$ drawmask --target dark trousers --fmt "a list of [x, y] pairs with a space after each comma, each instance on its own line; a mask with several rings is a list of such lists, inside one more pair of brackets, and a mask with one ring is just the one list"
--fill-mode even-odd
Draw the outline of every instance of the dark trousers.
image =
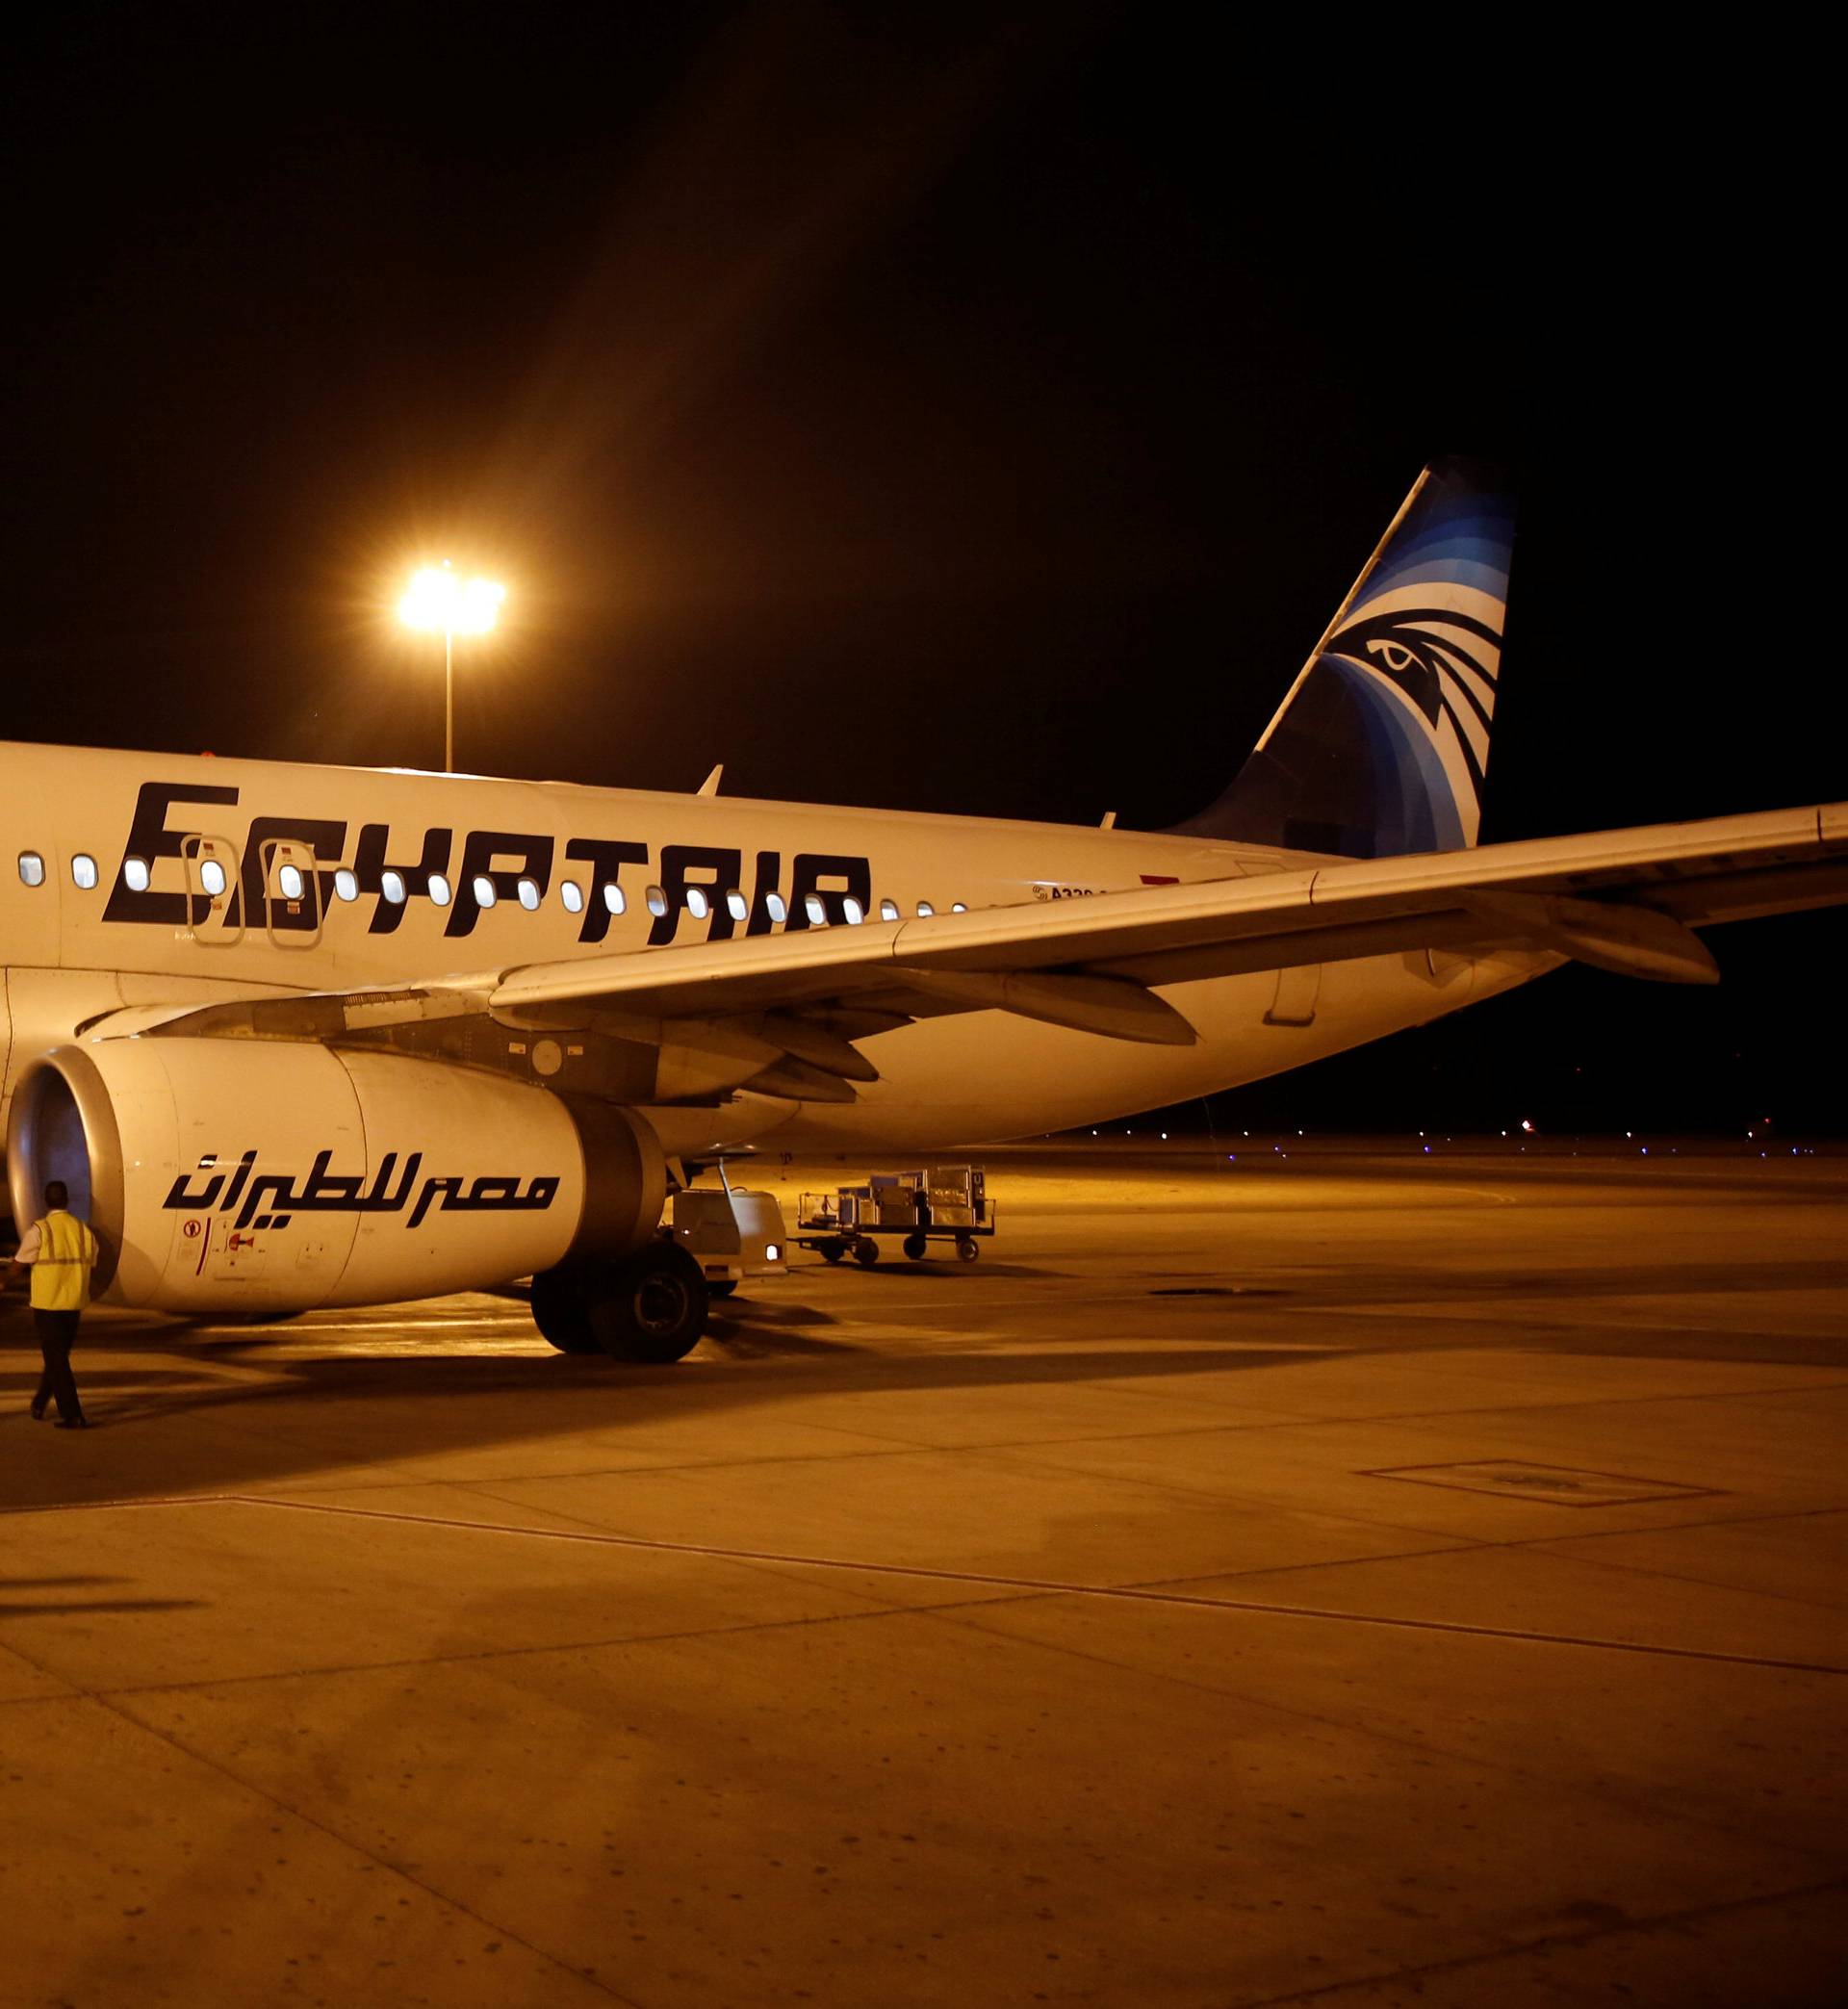
[[55, 1399], [60, 1416], [67, 1420], [81, 1418], [82, 1410], [70, 1364], [70, 1355], [81, 1315], [77, 1310], [48, 1310], [35, 1307], [33, 1315], [43, 1356], [43, 1372], [33, 1406], [41, 1412], [48, 1400]]

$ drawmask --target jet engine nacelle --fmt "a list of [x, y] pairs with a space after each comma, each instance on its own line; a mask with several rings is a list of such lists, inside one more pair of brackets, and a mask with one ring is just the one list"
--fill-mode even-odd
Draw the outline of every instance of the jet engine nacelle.
[[94, 1295], [109, 1302], [191, 1314], [263, 1313], [385, 1301], [489, 1286], [579, 1259], [617, 1259], [646, 1243], [660, 1220], [666, 1180], [660, 1146], [645, 1120], [610, 1104], [577, 1102], [492, 1074], [400, 1055], [270, 1042], [139, 1037], [54, 1049], [20, 1078], [8, 1124], [7, 1160], [14, 1219], [22, 1225], [42, 1214], [45, 1182], [63, 1178], [102, 1245]]

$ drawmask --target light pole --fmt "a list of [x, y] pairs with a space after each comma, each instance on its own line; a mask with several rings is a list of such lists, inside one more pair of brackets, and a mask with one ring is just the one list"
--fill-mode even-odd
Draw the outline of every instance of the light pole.
[[464, 581], [456, 576], [447, 558], [438, 566], [420, 569], [413, 577], [398, 607], [399, 618], [408, 626], [422, 630], [442, 629], [445, 644], [445, 772], [453, 772], [453, 639], [457, 633], [481, 633], [493, 629], [505, 597], [505, 586], [478, 577]]

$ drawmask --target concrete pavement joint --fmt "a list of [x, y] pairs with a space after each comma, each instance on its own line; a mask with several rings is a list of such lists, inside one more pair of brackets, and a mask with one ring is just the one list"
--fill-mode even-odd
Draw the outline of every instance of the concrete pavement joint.
[[[0, 1703], [0, 1710], [28, 1703], [122, 1700], [139, 1696], [218, 1691], [286, 1682], [455, 1666], [732, 1637], [738, 1636], [810, 1629], [1043, 1601], [1045, 1593], [1034, 1591], [1008, 1597], [948, 1599], [940, 1603], [911, 1606], [876, 1605], [871, 1610], [750, 1620], [596, 1637], [286, 1668], [190, 1680], [113, 1685], [106, 1687], [81, 1687], [66, 1682], [66, 1694], [16, 1697]], [[44, 1668], [49, 1679], [64, 1679]]]
[[1497, 1638], [1517, 1642], [1827, 1675], [1848, 1674], [1848, 1666], [1609, 1638], [1335, 1610], [1259, 1601], [1204, 1598], [1129, 1586], [1092, 1585], [907, 1564], [743, 1549], [603, 1533], [539, 1529], [390, 1513], [373, 1509], [256, 1496], [223, 1496], [240, 1504], [508, 1534], [535, 1539], [574, 1541], [743, 1562], [758, 1561], [988, 1585], [1029, 1593], [1162, 1603], [1200, 1609], [1455, 1636]]
[[[92, 1699], [109, 1706], [135, 1696], [232, 1688], [266, 1683], [399, 1670], [410, 1667], [433, 1667], [661, 1644], [680, 1640], [721, 1638], [735, 1635], [818, 1627], [887, 1617], [927, 1617], [947, 1621], [1020, 1646], [1028, 1646], [1146, 1677], [1149, 1670], [1065, 1642], [1027, 1637], [982, 1623], [985, 1615], [1018, 1605], [1048, 1602], [1057, 1597], [1085, 1593], [1081, 1586], [1029, 1587], [1014, 1597], [957, 1600], [919, 1606], [881, 1606], [865, 1611], [823, 1614], [794, 1619], [776, 1619], [576, 1641], [554, 1642], [469, 1653], [449, 1653], [386, 1661], [343, 1663], [331, 1666], [274, 1670], [268, 1673], [189, 1682], [145, 1684], [104, 1690], [76, 1689], [48, 1667], [38, 1670], [67, 1689], [64, 1695], [15, 1698], [20, 1703]], [[1423, 1754], [1439, 1750], [1462, 1763], [1486, 1764], [1515, 1779], [1531, 1776], [1517, 1766], [1500, 1765], [1476, 1754], [1452, 1750], [1443, 1742], [1410, 1737], [1373, 1725], [1348, 1724], [1336, 1717], [1293, 1709], [1270, 1699], [1254, 1700], [1237, 1687], [1206, 1683], [1164, 1668], [1155, 1678], [1216, 1696], [1237, 1695], [1254, 1707], [1317, 1724], [1341, 1729]], [[937, 1575], [941, 1572], [902, 1570], [890, 1565], [819, 1565], [812, 1558], [767, 1558], [783, 1567], [860, 1567], [875, 1573]], [[1598, 1788], [1593, 1795], [1609, 1804], [1625, 1806], [1655, 1818], [1664, 1818], [1659, 1808]], [[503, 1528], [492, 1524], [437, 1522], [441, 1525], [490, 1533], [559, 1533], [555, 1531]], [[633, 1537], [594, 1533], [584, 1538], [619, 1546], [653, 1548], [667, 1546]], [[1225, 1609], [1226, 1601], [1162, 1596], [1160, 1602]], [[379, 1516], [362, 1510], [357, 1518], [384, 1518], [424, 1524], [424, 1516]], [[393, 1869], [446, 1903], [454, 1902], [407, 1873]], [[163, 1735], [126, 1710], [117, 1710], [126, 1719], [155, 1735]], [[1134, 1596], [1150, 1586], [1116, 1586], [1116, 1595]], [[1721, 1833], [1733, 1833], [1726, 1824], [1705, 1819], [1701, 1824]], [[226, 1496], [234, 1504], [293, 1505], [287, 1502], [249, 1503], [237, 1496]], [[282, 1801], [273, 1802], [298, 1818], [309, 1818]], [[24, 1654], [17, 1657], [37, 1669], [39, 1664]], [[312, 1510], [342, 1512], [342, 1508], [308, 1508]], [[1290, 1608], [1280, 1608], [1291, 1615], [1301, 1615]], [[1230, 1609], [1280, 1609], [1234, 1606]], [[175, 1739], [177, 1747], [198, 1757]], [[1435, 1630], [1481, 1630], [1443, 1627]], [[490, 1920], [481, 1921], [498, 1931]], [[1713, 1656], [1685, 1655], [1697, 1659]]]
[[[1131, 1599], [1274, 1615], [1640, 1654], [1810, 1673], [1846, 1674], [1848, 1666], [1578, 1636], [1335, 1610], [1249, 1600], [1213, 1599], [1166, 1590], [1164, 1584], [1193, 1581], [1188, 1578], [1154, 1580], [1144, 1585], [1091, 1585], [946, 1570], [936, 1566], [807, 1556], [682, 1543], [595, 1529], [553, 1529], [400, 1512], [262, 1494], [214, 1493], [155, 1496], [58, 1506], [0, 1507], [0, 1514], [30, 1514], [225, 1505], [277, 1507], [479, 1533], [583, 1542], [706, 1557], [716, 1559], [906, 1576], [1014, 1589], [1024, 1597], [1047, 1595]], [[1293, 1570], [1348, 1566], [1370, 1559], [1396, 1561], [1427, 1555], [1453, 1555], [1471, 1551], [1530, 1548], [1566, 1540], [1679, 1531], [1684, 1527], [1725, 1527], [1826, 1514], [1839, 1509], [1821, 1507], [1654, 1528], [1594, 1531], [1586, 1536], [1553, 1534], [1507, 1540], [1456, 1539], [1445, 1547], [1372, 1558], [1344, 1558], [1288, 1566]], [[507, 1507], [524, 1505], [465, 1481], [425, 1481], [449, 1484]], [[1678, 1582], [1702, 1582], [1638, 1566], [1611, 1565]], [[1267, 1573], [1274, 1564], [1256, 1571], [1216, 1570], [1214, 1577]], [[1803, 1599], [1784, 1599], [1811, 1609], [1834, 1610]], [[578, 1518], [549, 1507], [561, 1520]], [[638, 1468], [638, 1477], [660, 1468]], [[942, 1608], [892, 1607], [894, 1610]], [[1754, 1593], [1781, 1598], [1780, 1592]], [[1434, 1533], [1408, 1529], [1395, 1532]]]
[[[1121, 1483], [1137, 1485], [1152, 1492], [1168, 1492], [1185, 1499], [1208, 1501], [1240, 1512], [1293, 1512], [1347, 1527], [1443, 1541], [1449, 1531], [1373, 1515], [1348, 1514], [1324, 1507], [1298, 1507], [1270, 1495], [1188, 1485], [1180, 1481], [1139, 1474], [1133, 1475], [1107, 1475]], [[1687, 1498], [1732, 1497], [1705, 1488], [1700, 1493], [1670, 1496], [1663, 1499], [1621, 1504], [1625, 1511], [1639, 1507], [1676, 1506]], [[1014, 1445], [967, 1447], [965, 1455], [972, 1456], [998, 1451], [1018, 1453], [1036, 1450], [1052, 1439]], [[1557, 1508], [1561, 1503], [1501, 1495], [1483, 1490], [1480, 1496], [1526, 1507]], [[1147, 1431], [1123, 1439], [1076, 1439], [1064, 1442], [1103, 1446], [1125, 1441], [1142, 1441], [1167, 1433]], [[1451, 1537], [1452, 1547], [1500, 1546], [1494, 1539], [1461, 1535]], [[1094, 1477], [1086, 1467], [1052, 1464], [1050, 1470]], [[1522, 1539], [1535, 1541], [1568, 1539], [1561, 1530]], [[1643, 1529], [1630, 1527], [1594, 1533], [1626, 1533], [1656, 1532], [1654, 1526]], [[1674, 1522], [1672, 1526], [1730, 1525], [1725, 1522], [1714, 1523]], [[1742, 1518], [1785, 1518], [1785, 1513]], [[1028, 1471], [1036, 1470], [1033, 1460], [1023, 1460]], [[1367, 1558], [1337, 1558], [1349, 1562]], [[1297, 1426], [1282, 1425], [1274, 1428], [1290, 1429]], [[1471, 1488], [1453, 1488], [1459, 1491], [1475, 1491]], [[1366, 1473], [1351, 1476], [1373, 1477]]]
[[[1214, 1683], [1166, 1667], [1155, 1669], [1093, 1649], [1013, 1632], [983, 1622], [985, 1614], [1049, 1601], [1042, 1598], [1020, 1598], [918, 1608], [928, 1615], [1017, 1645], [1029, 1645], [1142, 1679], [1158, 1681], [1326, 1730], [1360, 1736], [1424, 1760], [1435, 1754], [1466, 1766], [1476, 1766], [1526, 1784], [1552, 1783], [1527, 1766], [1454, 1744], [1439, 1735], [1423, 1736], [1287, 1704], [1269, 1695], [1255, 1696], [1234, 1683]], [[1679, 1810], [1671, 1814], [1643, 1797], [1600, 1784], [1575, 1787], [1584, 1797], [1656, 1821], [1675, 1820], [1736, 1840], [1742, 1832], [1726, 1821]], [[1780, 1841], [1773, 1845], [1793, 1857], [1811, 1861], [1820, 1853], [1802, 1844]]]
[[[372, 1481], [344, 1479], [322, 1487], [295, 1485], [291, 1495], [259, 1493], [152, 1495], [44, 1505], [0, 1507], [0, 1517], [221, 1504], [321, 1506], [315, 1493], [391, 1493], [414, 1485], [448, 1487], [522, 1511], [532, 1505], [488, 1489], [512, 1483], [544, 1483], [566, 1480], [642, 1478], [754, 1466], [842, 1461], [918, 1454], [969, 1456], [1069, 1445], [1110, 1445], [1116, 1438], [1074, 1438], [949, 1447], [895, 1443], [888, 1449], [826, 1455], [794, 1454], [789, 1456], [495, 1475], [489, 1481], [408, 1474]], [[1435, 1538], [1436, 1547], [1391, 1551], [1379, 1557], [1339, 1557], [1283, 1565], [1270, 1562], [1217, 1569], [1209, 1574], [1223, 1577], [1352, 1567], [1361, 1562], [1405, 1560], [1482, 1550], [1516, 1551], [1632, 1536], [1738, 1527], [1824, 1516], [1848, 1510], [1838, 1507], [1786, 1507], [1769, 1511], [1594, 1530], [1551, 1531], [1527, 1536], [1481, 1537], [1315, 1508], [1285, 1508], [1270, 1497], [1189, 1486], [1175, 1480], [1117, 1475], [1117, 1482], [1190, 1500], [1235, 1504], [1238, 1513], [1272, 1511], [1305, 1512], [1320, 1520], [1366, 1531]], [[461, 1521], [412, 1513], [381, 1515], [404, 1522], [483, 1529], [489, 1532], [571, 1534], [573, 1531]], [[647, 1536], [615, 1535], [553, 1506], [541, 1509], [558, 1519], [575, 1522], [587, 1536], [653, 1545]], [[833, 1563], [817, 1558], [773, 1557], [768, 1559], [808, 1566], [900, 1570], [908, 1574], [932, 1574], [927, 1568], [912, 1571], [904, 1565]], [[1730, 1587], [1705, 1579], [1639, 1565], [1604, 1565], [1717, 1589]], [[1783, 1592], [1756, 1589], [1753, 1593], [1824, 1610], [1837, 1608]], [[1135, 1432], [1136, 1439], [1194, 1434], [1194, 1426], [1172, 1430]], [[1192, 1581], [1191, 1577], [1150, 1580], [1153, 1585]], [[1202, 1426], [1198, 1431], [1211, 1434], [1218, 1426]]]
[[[1838, 1508], [1828, 1507], [1696, 1522], [1675, 1522], [1648, 1528], [1629, 1528], [1501, 1538], [1460, 1537], [1445, 1546], [1426, 1550], [1395, 1551], [1375, 1557], [1335, 1557], [1317, 1561], [1285, 1564], [1264, 1563], [1248, 1568], [1228, 1568], [1210, 1572], [1214, 1578], [1268, 1574], [1281, 1569], [1293, 1574], [1327, 1569], [1352, 1568], [1374, 1562], [1396, 1563], [1423, 1558], [1486, 1552], [1550, 1551], [1574, 1550], [1582, 1542], [1718, 1528], [1750, 1527], [1763, 1521], [1778, 1521], [1841, 1512]], [[1653, 1567], [1573, 1554], [1564, 1559], [1588, 1561], [1606, 1568], [1720, 1590], [1742, 1588], [1716, 1581]], [[1748, 1594], [1834, 1613], [1841, 1606], [1753, 1585]], [[1150, 1581], [1150, 1587], [1195, 1581], [1192, 1575]]]
[[1640, 1918], [1628, 1918], [1623, 1924], [1591, 1927], [1579, 1932], [1557, 1933], [1448, 1960], [1388, 1970], [1285, 1994], [1247, 1998], [1239, 2009], [1287, 2009], [1287, 2005], [1312, 2001], [1360, 1988], [1409, 1981], [1415, 1984], [1423, 1977], [1462, 1972], [1472, 1968], [1515, 1957], [1588, 1945], [1625, 1933], [1670, 1929], [1793, 1899], [1823, 1895], [1848, 1887], [1848, 1881], [1836, 1876], [1819, 1883]]
[[192, 1747], [175, 1734], [144, 1721], [104, 1693], [90, 1692], [87, 1698], [126, 1724], [220, 1777], [418, 1891], [449, 1910], [473, 1920], [479, 1927], [520, 1946], [550, 1967], [555, 1968], [628, 2009], [643, 2009], [643, 2005], [585, 1970], [573, 1967], [551, 1950], [445, 1893], [432, 1884], [233, 1770], [229, 1765]]

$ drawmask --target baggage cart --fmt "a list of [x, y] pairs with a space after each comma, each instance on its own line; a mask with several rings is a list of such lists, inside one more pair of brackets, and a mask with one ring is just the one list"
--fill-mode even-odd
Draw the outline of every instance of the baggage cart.
[[849, 1255], [864, 1266], [880, 1260], [880, 1236], [898, 1236], [905, 1254], [913, 1261], [925, 1259], [934, 1244], [951, 1244], [959, 1259], [971, 1262], [979, 1256], [981, 1240], [993, 1236], [997, 1212], [986, 1196], [984, 1169], [960, 1165], [870, 1174], [863, 1184], [844, 1185], [831, 1192], [806, 1192], [799, 1195], [796, 1244], [818, 1252], [831, 1263]]

